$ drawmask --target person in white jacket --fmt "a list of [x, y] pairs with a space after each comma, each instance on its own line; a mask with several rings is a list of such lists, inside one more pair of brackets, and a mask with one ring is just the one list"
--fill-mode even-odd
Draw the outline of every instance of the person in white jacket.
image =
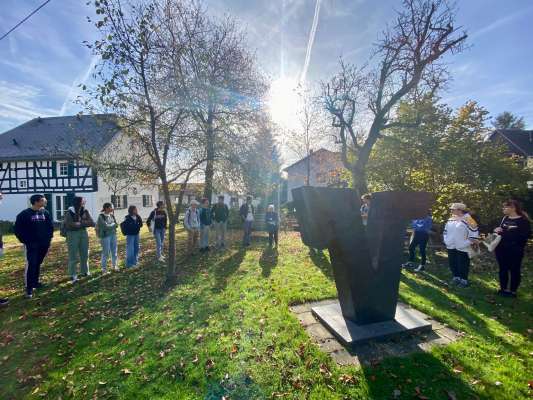
[[466, 205], [462, 203], [454, 203], [450, 205], [451, 216], [445, 225], [444, 234], [444, 242], [447, 248], [449, 264], [453, 278], [451, 283], [460, 287], [465, 287], [469, 285], [468, 278], [470, 263], [469, 253], [473, 245], [477, 244], [479, 236], [478, 226], [476, 222], [467, 211]]

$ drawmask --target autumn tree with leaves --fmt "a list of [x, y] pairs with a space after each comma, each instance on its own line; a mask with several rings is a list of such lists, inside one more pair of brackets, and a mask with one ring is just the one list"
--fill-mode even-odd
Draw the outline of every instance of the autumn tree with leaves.
[[100, 59], [95, 72], [96, 86], [87, 90], [92, 97], [87, 103], [88, 110], [92, 112], [96, 108], [115, 114], [120, 124], [126, 147], [107, 160], [96, 165], [99, 170], [115, 171], [119, 170], [142, 175], [161, 185], [169, 219], [167, 282], [174, 283], [177, 278], [175, 231], [179, 216], [180, 207], [174, 207], [170, 195], [170, 184], [177, 182], [186, 183], [205, 161], [204, 149], [198, 146], [199, 138], [190, 107], [186, 84], [190, 84], [190, 77], [184, 77], [186, 61], [184, 55], [189, 51], [191, 33], [187, 29], [205, 18], [194, 4], [175, 0], [131, 1], [109, 0], [95, 0], [97, 20], [93, 21], [100, 33], [100, 38], [93, 43], [86, 43]]

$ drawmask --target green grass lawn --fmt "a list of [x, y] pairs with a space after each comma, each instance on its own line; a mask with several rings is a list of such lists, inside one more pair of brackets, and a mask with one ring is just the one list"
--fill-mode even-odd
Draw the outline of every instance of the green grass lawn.
[[[533, 379], [531, 334], [533, 327], [531, 257], [527, 258], [519, 300], [495, 297], [496, 269], [490, 258], [477, 262], [472, 271], [473, 285], [467, 289], [447, 289], [442, 283], [449, 278], [443, 254], [435, 254], [426, 274], [420, 276], [404, 272], [400, 290], [401, 300], [464, 333], [463, 339], [450, 345], [402, 358], [388, 358], [369, 367], [340, 367], [318, 349], [288, 309], [291, 304], [334, 297], [336, 293], [327, 256], [310, 254], [296, 233], [282, 234], [279, 252], [268, 251], [265, 238], [257, 238], [250, 248], [242, 250], [237, 241], [227, 251], [182, 260], [181, 266], [184, 272], [179, 285], [170, 289], [164, 288], [165, 266], [156, 262], [151, 238], [146, 233], [142, 242], [142, 259], [140, 268], [102, 276], [96, 268], [99, 248], [95, 243], [91, 254], [92, 276], [73, 287], [66, 280], [66, 249], [62, 238], [57, 237], [43, 267], [43, 281], [50, 285], [31, 300], [22, 299], [23, 253], [12, 237], [7, 237], [6, 255], [0, 262], [0, 296], [11, 296], [11, 304], [0, 311], [0, 399], [44, 398], [57, 399], [366, 399], [526, 399], [533, 394], [527, 384]], [[180, 231], [180, 253], [184, 250], [184, 236]]]

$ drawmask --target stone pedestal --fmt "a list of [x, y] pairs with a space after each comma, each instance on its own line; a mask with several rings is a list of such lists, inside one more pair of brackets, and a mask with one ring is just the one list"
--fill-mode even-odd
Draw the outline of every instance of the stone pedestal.
[[431, 323], [416, 315], [401, 304], [397, 305], [394, 319], [380, 322], [364, 324], [357, 324], [344, 317], [339, 302], [330, 304], [313, 307], [312, 312], [315, 317], [338, 339], [340, 343], [347, 347], [351, 347], [372, 340], [381, 340], [416, 332], [431, 331], [432, 327]]

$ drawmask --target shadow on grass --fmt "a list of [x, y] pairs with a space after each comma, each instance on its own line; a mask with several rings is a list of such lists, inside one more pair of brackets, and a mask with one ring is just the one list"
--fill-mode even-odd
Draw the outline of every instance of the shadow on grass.
[[238, 250], [226, 258], [222, 262], [215, 266], [214, 275], [215, 282], [213, 288], [213, 292], [219, 292], [223, 291], [226, 287], [229, 279], [239, 268], [246, 254], [247, 248], [239, 246]]
[[405, 399], [489, 399], [489, 397], [481, 396], [475, 392], [467, 383], [460, 379], [458, 375], [453, 373], [452, 368], [431, 354], [420, 352], [407, 357], [397, 358], [388, 358], [373, 366], [362, 366], [362, 370], [365, 376], [370, 399], [390, 399], [394, 398]]
[[269, 277], [271, 273], [272, 269], [276, 267], [278, 263], [278, 249], [269, 246], [264, 248], [261, 254], [259, 261], [260, 266], [262, 270], [262, 277]]
[[334, 281], [334, 277], [332, 267], [329, 258], [325, 256], [324, 250], [320, 250], [309, 248], [309, 255], [312, 261], [330, 281]]

